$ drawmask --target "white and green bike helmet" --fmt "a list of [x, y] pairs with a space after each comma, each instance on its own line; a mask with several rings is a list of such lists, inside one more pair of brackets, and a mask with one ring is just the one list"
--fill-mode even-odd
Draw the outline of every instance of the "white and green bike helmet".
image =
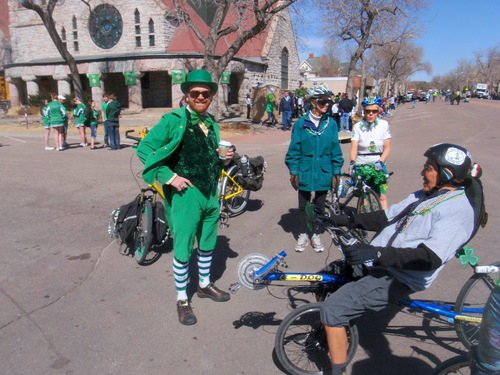
[[313, 86], [307, 90], [307, 99], [313, 99], [325, 96], [332, 96], [333, 94], [327, 85], [315, 85]]

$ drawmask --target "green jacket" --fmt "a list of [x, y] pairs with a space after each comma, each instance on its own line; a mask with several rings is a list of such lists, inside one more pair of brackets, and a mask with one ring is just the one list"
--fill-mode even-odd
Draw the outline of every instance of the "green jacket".
[[299, 175], [299, 189], [306, 191], [324, 191], [332, 189], [332, 177], [341, 173], [341, 169], [343, 164], [343, 158], [338, 135], [338, 127], [336, 122], [329, 116], [323, 116], [317, 131], [311, 126], [312, 124], [309, 119], [309, 112], [294, 123], [292, 131], [291, 140], [288, 151], [285, 157], [285, 162], [289, 169], [291, 175]]
[[[187, 120], [186, 107], [183, 107], [162, 116], [159, 123], [152, 128], [144, 139], [139, 144], [137, 148], [137, 154], [140, 160], [145, 164], [143, 172], [143, 178], [146, 183], [152, 185], [156, 179], [163, 184], [167, 182], [174, 176], [174, 172], [168, 167], [166, 162], [171, 156], [182, 141], [186, 127]], [[218, 125], [214, 121], [214, 131], [216, 135], [218, 144], [220, 140], [219, 129]]]
[[44, 114], [49, 120], [51, 126], [63, 126], [67, 118], [67, 112], [65, 106], [58, 101], [53, 99], [44, 109]]
[[107, 121], [114, 122], [119, 122], [119, 116], [121, 112], [121, 104], [116, 100], [112, 100], [114, 101], [109, 101], [107, 104], [106, 111], [106, 115]]
[[75, 120], [75, 124], [78, 125], [84, 125], [87, 119], [85, 115], [86, 111], [86, 105], [83, 103], [81, 103], [77, 105], [74, 110], [73, 113]]

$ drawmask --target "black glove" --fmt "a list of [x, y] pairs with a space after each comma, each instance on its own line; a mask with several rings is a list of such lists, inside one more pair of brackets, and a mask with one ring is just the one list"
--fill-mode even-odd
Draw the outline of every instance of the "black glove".
[[367, 244], [361, 243], [357, 243], [357, 244], [344, 248], [343, 251], [347, 262], [352, 265], [362, 264], [366, 261], [372, 260], [374, 263], [382, 256], [381, 249]]

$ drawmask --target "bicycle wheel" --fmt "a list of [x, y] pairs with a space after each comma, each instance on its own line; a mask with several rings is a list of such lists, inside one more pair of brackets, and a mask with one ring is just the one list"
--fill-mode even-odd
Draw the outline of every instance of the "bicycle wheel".
[[438, 375], [457, 374], [470, 375], [471, 373], [469, 368], [469, 364], [468, 355], [461, 355], [450, 359], [442, 363], [433, 371], [431, 375]]
[[134, 257], [138, 264], [143, 264], [147, 256], [152, 243], [153, 237], [153, 211], [152, 204], [149, 200], [145, 200], [141, 208], [139, 213], [138, 224], [135, 235], [135, 248]]
[[[238, 213], [244, 210], [248, 202], [250, 194], [250, 190], [243, 189], [239, 194], [238, 191], [241, 187], [233, 180], [237, 177], [238, 169], [236, 165], [227, 170], [228, 176], [224, 177], [222, 185], [222, 190], [223, 194], [221, 198], [224, 200], [224, 205], [228, 211], [234, 214]], [[232, 178], [228, 178], [229, 175]]]
[[[378, 196], [372, 189], [368, 187], [364, 187], [364, 189], [360, 191], [356, 206], [358, 213], [367, 213], [376, 211], [381, 209], [381, 204], [380, 200]], [[359, 234], [359, 238], [365, 242], [365, 243], [369, 243], [374, 236], [375, 232], [358, 229], [355, 231]]]
[[[466, 282], [460, 291], [457, 297], [454, 308], [454, 312], [475, 317], [482, 317], [482, 311], [491, 293], [496, 284], [495, 280], [488, 274], [473, 274]], [[468, 350], [472, 344], [477, 343], [479, 336], [480, 322], [471, 322], [463, 320], [455, 319], [454, 322], [455, 329], [460, 340]], [[500, 262], [495, 262], [494, 266], [500, 266]], [[474, 311], [474, 309], [480, 309], [481, 311]]]
[[[331, 361], [327, 343], [326, 333], [320, 319], [320, 309], [323, 303], [317, 302], [303, 305], [291, 312], [281, 323], [278, 329], [275, 340], [275, 351], [278, 359], [281, 364], [286, 370], [295, 375], [326, 374], [331, 372]], [[347, 327], [348, 343], [347, 364], [351, 361], [357, 349], [358, 343], [358, 331], [356, 325]]]

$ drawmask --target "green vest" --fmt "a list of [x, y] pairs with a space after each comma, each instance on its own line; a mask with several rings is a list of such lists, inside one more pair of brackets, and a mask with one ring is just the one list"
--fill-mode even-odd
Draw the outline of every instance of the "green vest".
[[208, 133], [206, 137], [199, 125], [193, 125], [189, 120], [181, 143], [175, 152], [175, 154], [170, 162], [173, 170], [179, 175], [188, 179], [207, 197], [216, 189], [221, 168], [221, 162], [216, 151], [218, 146], [216, 135], [212, 127], [208, 128]]

